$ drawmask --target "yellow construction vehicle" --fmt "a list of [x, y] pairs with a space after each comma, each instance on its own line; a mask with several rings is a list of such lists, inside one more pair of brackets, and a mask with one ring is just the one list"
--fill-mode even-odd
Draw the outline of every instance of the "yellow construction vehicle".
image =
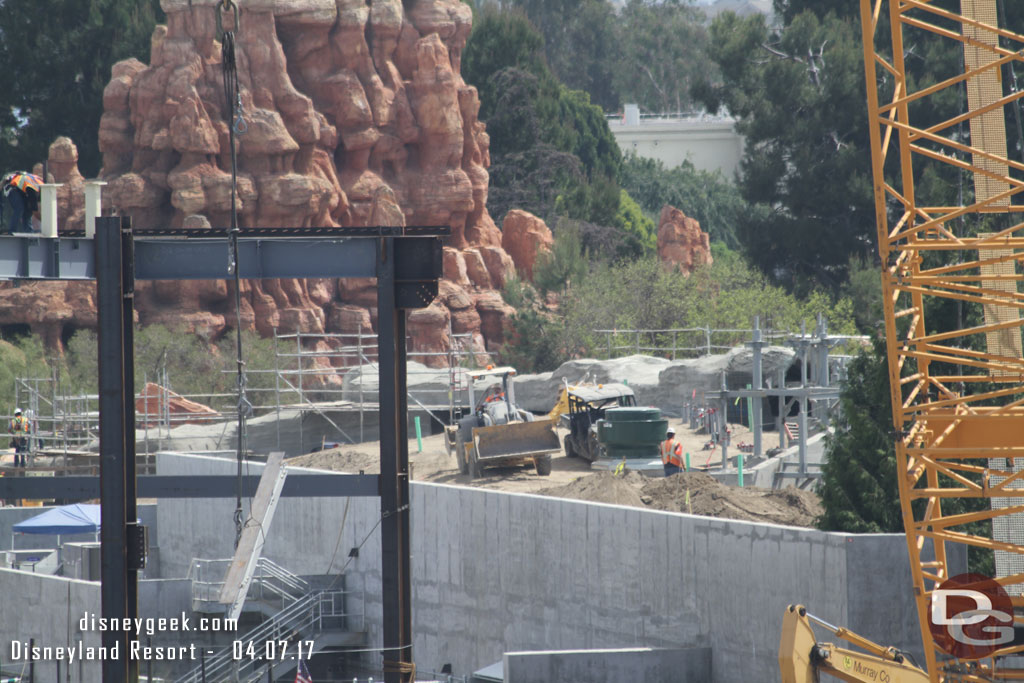
[[[459, 420], [457, 424], [445, 428], [446, 444], [450, 453], [454, 452], [461, 472], [475, 478], [481, 476], [485, 468], [532, 464], [540, 476], [550, 475], [552, 454], [561, 448], [552, 419], [538, 419], [515, 404], [512, 378], [516, 373], [515, 369], [508, 366], [468, 372], [469, 403], [473, 406], [473, 412]], [[493, 378], [498, 380], [488, 386], [480, 398], [476, 400], [475, 383]]]
[[[1024, 671], [1010, 668], [1024, 650], [1010, 627], [1024, 625], [1024, 597], [1020, 590], [1024, 537], [1019, 521], [1024, 473], [1020, 428], [1024, 415], [1024, 360], [1019, 263], [1024, 252], [1023, 164], [1008, 155], [1006, 113], [1019, 107], [1024, 91], [1005, 81], [1002, 70], [1024, 60], [1024, 36], [999, 26], [998, 0], [967, 0], [945, 3], [911, 0], [860, 0], [869, 132], [893, 424], [896, 435], [895, 466], [927, 677], [895, 678], [911, 674], [874, 643], [866, 648], [878, 668], [877, 677], [849, 673], [859, 661], [855, 655], [820, 649], [791, 612], [786, 615], [783, 644], [787, 660], [802, 657], [822, 671], [847, 680], [883, 681], [882, 671], [893, 680], [970, 681], [1022, 680]], [[954, 581], [949, 549], [957, 545], [994, 552], [996, 576], [990, 579], [1004, 589], [1008, 608], [998, 610], [1000, 626], [975, 637], [954, 636], [953, 653], [933, 635], [931, 627], [951, 623], [954, 631], [993, 611], [986, 595], [972, 614], [934, 623], [933, 600]], [[925, 83], [907, 72], [905, 57], [929, 42], [949, 41], [960, 56], [957, 67]], [[973, 192], [964, 190], [960, 207], [933, 196], [919, 179], [966, 173], [973, 178]], [[784, 681], [807, 680], [807, 663], [781, 663]], [[966, 101], [965, 109], [939, 121], [942, 101]], [[957, 304], [970, 325], [933, 313]], [[959, 653], [957, 644], [978, 644], [978, 652]]]
[[[871, 681], [878, 683], [925, 683], [929, 680], [928, 673], [906, 662], [907, 655], [895, 648], [882, 646], [842, 628], [834, 626], [808, 613], [802, 605], [790, 605], [785, 612], [778, 656], [782, 683], [817, 683], [823, 673], [841, 680], [854, 682]], [[832, 643], [817, 641], [811, 622], [831, 632], [837, 638], [856, 646], [859, 650], [839, 647]]]

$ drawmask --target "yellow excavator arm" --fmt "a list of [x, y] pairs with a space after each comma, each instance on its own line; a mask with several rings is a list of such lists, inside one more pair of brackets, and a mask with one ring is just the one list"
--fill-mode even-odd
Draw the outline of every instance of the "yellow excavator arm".
[[[823, 673], [843, 681], [885, 683], [927, 683], [930, 679], [924, 671], [905, 662], [903, 654], [894, 648], [881, 646], [844, 629], [833, 626], [811, 615], [800, 605], [790, 605], [785, 612], [778, 656], [782, 683], [817, 683]], [[854, 645], [864, 651], [842, 648], [830, 643], [817, 642], [811, 621], [830, 631], [837, 637]]]

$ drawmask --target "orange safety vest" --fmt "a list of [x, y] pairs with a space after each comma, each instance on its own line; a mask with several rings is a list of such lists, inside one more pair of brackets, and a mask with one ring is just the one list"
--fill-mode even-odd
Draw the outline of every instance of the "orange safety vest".
[[662, 442], [661, 447], [661, 457], [663, 464], [673, 465], [682, 469], [685, 468], [682, 456], [682, 445], [676, 439], [672, 438]]
[[9, 433], [14, 434], [18, 434], [19, 432], [28, 433], [29, 431], [29, 426], [28, 421], [24, 419], [25, 418], [20, 416], [10, 420]]

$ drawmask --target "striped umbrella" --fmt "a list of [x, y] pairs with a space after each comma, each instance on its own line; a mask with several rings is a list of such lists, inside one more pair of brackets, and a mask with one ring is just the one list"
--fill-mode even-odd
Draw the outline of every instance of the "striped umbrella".
[[10, 179], [9, 184], [24, 192], [28, 189], [38, 192], [43, 183], [43, 179], [37, 175], [29, 173], [17, 173]]

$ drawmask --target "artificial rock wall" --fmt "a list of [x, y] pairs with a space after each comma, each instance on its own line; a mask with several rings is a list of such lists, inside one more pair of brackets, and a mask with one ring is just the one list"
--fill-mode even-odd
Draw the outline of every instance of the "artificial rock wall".
[[[408, 327], [414, 352], [447, 349], [448, 332], [469, 334], [474, 351], [494, 351], [503, 343], [508, 308], [499, 291], [517, 268], [530, 268], [541, 240], [510, 248], [518, 263], [502, 245], [502, 233], [487, 212], [489, 137], [478, 118], [478, 92], [460, 76], [461, 54], [471, 28], [471, 8], [458, 0], [259, 0], [242, 3], [236, 45], [241, 104], [247, 130], [238, 137], [237, 209], [243, 227], [450, 225], [444, 256], [444, 282], [433, 306], [410, 314]], [[133, 59], [116, 64], [104, 93], [104, 112], [98, 134], [103, 161], [104, 208], [132, 216], [137, 228], [227, 226], [232, 208], [229, 135], [217, 19], [218, 0], [162, 0], [168, 23], [153, 33], [149, 65]], [[251, 280], [243, 283], [242, 324], [267, 336], [274, 330], [351, 334], [372, 332], [376, 324], [375, 289], [371, 280]], [[233, 324], [233, 296], [226, 281], [141, 283], [135, 299], [140, 323], [177, 324], [216, 340]], [[55, 348], [74, 329], [96, 325], [90, 285], [32, 284], [17, 292], [0, 283], [0, 314], [8, 324], [26, 324]], [[55, 181], [65, 183], [59, 201], [65, 229], [82, 226], [81, 176], [73, 143], [64, 137], [51, 147], [48, 167]]]

